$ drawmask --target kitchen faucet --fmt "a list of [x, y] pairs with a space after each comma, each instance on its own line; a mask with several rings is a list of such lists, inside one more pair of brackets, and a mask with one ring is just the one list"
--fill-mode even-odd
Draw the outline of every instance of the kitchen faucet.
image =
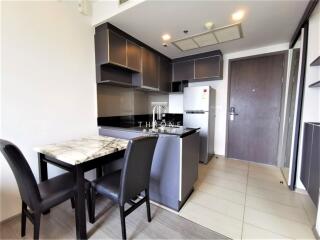
[[155, 130], [156, 129], [156, 125], [155, 114], [157, 110], [157, 120], [160, 120], [161, 118], [161, 112], [163, 109], [163, 113], [165, 111], [167, 103], [165, 102], [161, 102], [163, 103], [152, 103], [154, 104], [153, 111], [152, 116], [153, 114], [152, 125], [152, 130]]

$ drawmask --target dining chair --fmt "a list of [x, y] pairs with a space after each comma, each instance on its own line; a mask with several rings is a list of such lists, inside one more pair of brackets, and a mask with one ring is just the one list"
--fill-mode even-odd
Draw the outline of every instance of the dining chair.
[[[108, 198], [119, 205], [120, 210], [120, 214], [122, 234], [122, 238], [126, 240], [126, 231], [125, 218], [137, 208], [144, 203], [146, 202], [148, 223], [151, 219], [149, 192], [149, 184], [152, 161], [158, 137], [156, 136], [145, 136], [133, 139], [129, 141], [124, 157], [124, 161], [122, 170], [119, 170], [101, 177], [91, 182], [91, 189], [92, 211], [89, 222], [94, 223], [95, 221], [95, 204], [96, 194], [98, 193]], [[145, 196], [136, 202], [131, 199], [136, 199], [140, 193], [144, 192]], [[132, 206], [125, 211], [125, 203], [129, 204]]]
[[[0, 150], [7, 161], [12, 170], [18, 185], [18, 187], [22, 201], [21, 224], [21, 237], [25, 236], [26, 230], [26, 218], [28, 217], [34, 226], [34, 239], [39, 239], [40, 226], [41, 214], [47, 212], [51, 208], [67, 200], [73, 200], [75, 195], [74, 193], [75, 187], [74, 178], [72, 173], [65, 173], [52, 178], [37, 184], [36, 180], [28, 163], [19, 148], [12, 143], [6, 140], [0, 139]], [[91, 201], [87, 200], [89, 215], [91, 212]], [[86, 184], [87, 193], [88, 194], [90, 185], [88, 181]]]

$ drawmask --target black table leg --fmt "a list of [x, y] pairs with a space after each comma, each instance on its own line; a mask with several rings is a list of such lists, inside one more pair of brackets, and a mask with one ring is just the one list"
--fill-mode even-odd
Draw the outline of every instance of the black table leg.
[[[38, 161], [39, 177], [39, 181], [42, 182], [48, 180], [48, 175], [47, 162], [43, 160], [44, 158], [44, 154], [40, 153], [38, 153]], [[50, 213], [50, 210], [46, 210], [48, 211], [43, 212], [43, 214], [47, 214]]]
[[76, 183], [75, 204], [75, 211], [76, 229], [76, 233], [77, 239], [87, 239], [86, 220], [86, 215], [85, 208], [86, 210], [85, 203], [85, 185], [84, 172], [81, 166], [81, 164], [79, 164], [75, 166], [75, 179]]
[[102, 167], [100, 166], [96, 168], [96, 178], [98, 178], [102, 177], [103, 173]]
[[47, 162], [46, 162], [43, 160], [44, 156], [43, 154], [39, 153], [38, 156], [39, 175], [39, 180], [40, 182], [48, 180], [48, 175]]

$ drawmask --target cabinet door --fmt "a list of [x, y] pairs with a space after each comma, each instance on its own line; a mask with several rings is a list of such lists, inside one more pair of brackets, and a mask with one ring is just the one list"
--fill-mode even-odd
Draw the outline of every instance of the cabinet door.
[[172, 66], [171, 62], [163, 57], [160, 57], [159, 64], [159, 87], [160, 91], [170, 92], [170, 86], [172, 79]]
[[194, 60], [188, 60], [190, 61], [177, 62], [173, 64], [173, 81], [192, 80], [194, 79]]
[[312, 147], [310, 155], [310, 174], [309, 181], [308, 192], [315, 205], [318, 206], [319, 196], [319, 185], [320, 179], [319, 175], [320, 165], [320, 126], [314, 126], [313, 128], [312, 143]]
[[209, 57], [197, 59], [195, 61], [195, 79], [212, 78], [219, 78], [222, 76], [220, 70], [222, 69], [220, 65], [221, 65], [221, 56], [211, 56], [213, 57]]
[[126, 40], [125, 38], [110, 30], [108, 30], [108, 41], [109, 39], [108, 46], [108, 50], [109, 62], [114, 64], [126, 67], [127, 63], [126, 58]]
[[142, 71], [141, 70], [141, 51], [142, 51], [140, 46], [134, 43], [129, 40], [127, 40], [127, 67], [138, 72]]
[[306, 123], [305, 123], [304, 127], [303, 146], [302, 150], [302, 154], [301, 171], [300, 178], [306, 189], [310, 188], [309, 187], [310, 166], [310, 159], [312, 143], [312, 139], [313, 125]]
[[143, 67], [142, 73], [143, 77], [142, 75], [143, 80], [142, 83], [142, 87], [158, 88], [158, 68], [159, 60], [158, 56], [154, 53], [147, 49], [143, 48], [142, 55], [143, 60], [143, 64], [142, 69]]

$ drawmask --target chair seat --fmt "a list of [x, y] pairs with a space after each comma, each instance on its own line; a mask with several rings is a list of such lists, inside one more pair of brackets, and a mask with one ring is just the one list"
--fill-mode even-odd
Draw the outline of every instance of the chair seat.
[[117, 202], [118, 201], [120, 186], [121, 169], [110, 174], [102, 176], [101, 178], [97, 179], [92, 182], [92, 186], [94, 187], [97, 192], [105, 196], [115, 202]]
[[[74, 180], [73, 175], [72, 173], [65, 173], [60, 175], [53, 178], [51, 178], [45, 181], [38, 184], [40, 195], [42, 200], [41, 205], [41, 209], [44, 210], [48, 209], [72, 197], [73, 197], [75, 188], [76, 188]], [[90, 184], [86, 179], [85, 185], [85, 189], [88, 190], [90, 185]]]

